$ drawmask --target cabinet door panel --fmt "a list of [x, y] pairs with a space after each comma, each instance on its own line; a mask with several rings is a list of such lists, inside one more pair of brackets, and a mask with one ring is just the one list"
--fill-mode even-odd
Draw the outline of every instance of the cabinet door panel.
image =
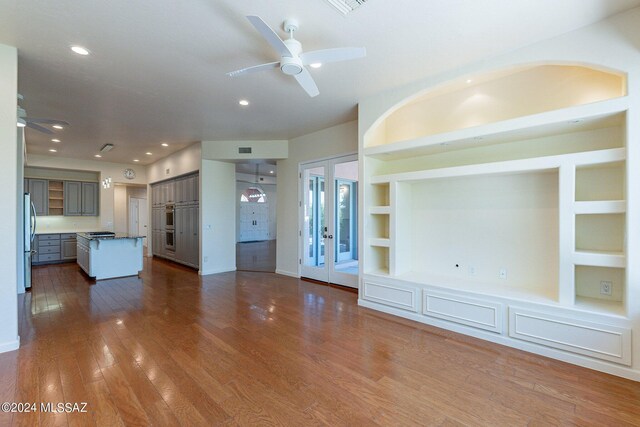
[[196, 205], [190, 207], [190, 243], [189, 258], [189, 262], [196, 267], [199, 267], [199, 207]]
[[71, 240], [63, 240], [61, 243], [62, 254], [62, 258], [66, 260], [71, 259], [76, 259], [77, 255], [77, 243], [75, 239]]
[[82, 183], [73, 181], [64, 181], [64, 216], [78, 216], [82, 214]]
[[43, 179], [29, 179], [28, 182], [29, 191], [31, 195], [31, 199], [35, 207], [36, 215], [42, 216], [48, 214], [48, 181]]
[[83, 216], [98, 216], [98, 196], [99, 196], [97, 183], [82, 182], [82, 195], [81, 199], [82, 213]]

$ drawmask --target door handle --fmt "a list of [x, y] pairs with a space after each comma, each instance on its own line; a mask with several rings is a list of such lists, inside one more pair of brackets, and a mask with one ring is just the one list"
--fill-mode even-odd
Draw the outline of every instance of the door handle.
[[327, 236], [329, 239], [333, 239], [333, 235], [329, 235]]

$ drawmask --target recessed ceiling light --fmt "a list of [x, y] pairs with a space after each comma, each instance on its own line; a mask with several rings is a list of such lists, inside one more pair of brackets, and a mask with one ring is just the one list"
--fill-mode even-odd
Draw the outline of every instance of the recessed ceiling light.
[[49, 149], [50, 152], [54, 152], [54, 153], [58, 151], [55, 149]]
[[466, 82], [468, 84], [472, 82], [472, 79], [467, 79]]
[[134, 162], [139, 162], [139, 159], [133, 159]]
[[103, 157], [99, 154], [95, 154], [94, 157], [99, 158]]
[[247, 106], [249, 105], [249, 101], [244, 99], [243, 99], [239, 101], [239, 104], [242, 106]]
[[71, 46], [71, 50], [76, 53], [84, 56], [89, 55], [90, 51], [85, 48], [80, 46]]
[[316, 68], [316, 69], [321, 67], [322, 65], [322, 63], [313, 63], [309, 65], [311, 66], [309, 67], [315, 68]]
[[62, 125], [56, 125], [58, 124], [52, 126], [53, 128], [61, 130], [64, 129]]
[[162, 143], [161, 146], [166, 147], [168, 147], [170, 145], [166, 143]]
[[58, 139], [56, 138], [55, 138], [51, 140], [51, 142], [58, 143], [62, 142]]
[[270, 170], [269, 173], [272, 174], [275, 172], [272, 170]]
[[144, 154], [148, 155], [152, 155], [152, 153], [151, 152], [147, 152]]

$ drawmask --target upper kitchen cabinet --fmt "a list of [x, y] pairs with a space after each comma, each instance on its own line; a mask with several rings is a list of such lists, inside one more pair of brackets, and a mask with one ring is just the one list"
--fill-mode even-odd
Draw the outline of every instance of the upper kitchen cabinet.
[[48, 214], [48, 181], [44, 179], [27, 179], [25, 181], [29, 187], [24, 189], [31, 194], [31, 199], [35, 207], [36, 215], [42, 216]]
[[98, 183], [90, 182], [64, 181], [64, 215], [69, 216], [99, 216], [99, 202]]
[[83, 216], [97, 216], [99, 211], [99, 194], [98, 183], [88, 182], [82, 182], [82, 204], [81, 202]]
[[78, 216], [82, 215], [82, 182], [66, 181], [64, 183], [64, 215], [69, 216]]

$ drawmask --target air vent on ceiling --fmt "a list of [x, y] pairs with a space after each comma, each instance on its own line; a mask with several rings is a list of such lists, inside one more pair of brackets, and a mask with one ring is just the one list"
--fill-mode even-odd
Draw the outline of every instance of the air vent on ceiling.
[[343, 14], [346, 15], [356, 9], [363, 5], [368, 0], [325, 0], [330, 4], [336, 9]]
[[239, 154], [251, 154], [252, 152], [252, 147], [239, 147], [238, 150]]

